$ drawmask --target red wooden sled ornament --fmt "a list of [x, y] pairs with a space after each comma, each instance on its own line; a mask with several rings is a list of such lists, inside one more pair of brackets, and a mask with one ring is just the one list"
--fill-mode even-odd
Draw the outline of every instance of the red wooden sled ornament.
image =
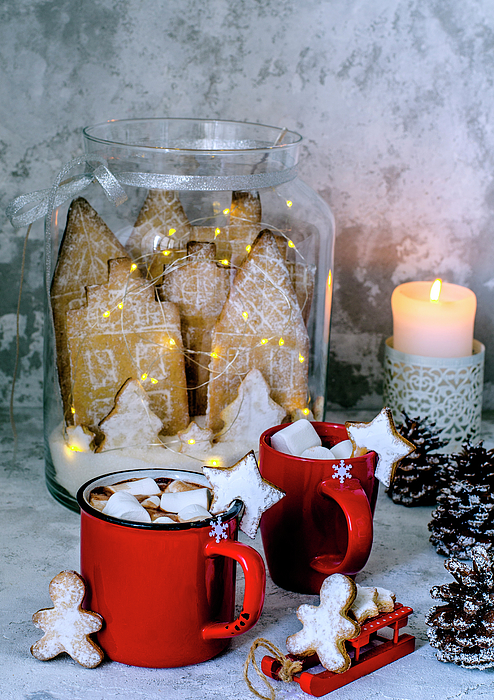
[[[307, 657], [301, 657], [289, 654], [288, 658], [301, 661], [303, 665], [302, 671], [292, 677], [298, 683], [304, 692], [316, 697], [320, 697], [413, 652], [415, 648], [415, 637], [408, 634], [399, 634], [399, 630], [407, 625], [409, 615], [413, 612], [412, 608], [396, 603], [393, 613], [383, 613], [361, 625], [361, 634], [354, 639], [347, 641], [349, 655], [352, 659], [350, 668], [343, 673], [338, 674], [327, 670], [316, 673], [310, 673], [305, 670], [319, 665], [319, 659], [316, 653]], [[264, 656], [261, 665], [262, 672], [268, 677], [279, 680], [278, 675], [281, 665], [277, 660], [270, 656]], [[378, 635], [378, 630], [389, 626], [393, 631], [392, 639]]]

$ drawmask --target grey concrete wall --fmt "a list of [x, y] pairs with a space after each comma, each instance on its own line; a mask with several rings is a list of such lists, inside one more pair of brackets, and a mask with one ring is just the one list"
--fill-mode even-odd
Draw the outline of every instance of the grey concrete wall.
[[[494, 127], [494, 3], [490, 0], [181, 0], [174, 2], [131, 0], [2, 0], [0, 7], [0, 150], [2, 210], [15, 195], [48, 187], [62, 164], [82, 152], [81, 127], [111, 118], [158, 116], [188, 116], [255, 121], [292, 128], [306, 136], [300, 174], [331, 205], [337, 221], [334, 310], [331, 341], [331, 405], [336, 406], [380, 407], [383, 341], [392, 331], [390, 298], [393, 287], [404, 281], [442, 276], [449, 281], [471, 287], [479, 297], [475, 336], [487, 346], [485, 406], [494, 409]], [[20, 372], [16, 396], [17, 404], [41, 403], [42, 371], [43, 264], [42, 225], [35, 225], [27, 248], [25, 282], [20, 319]], [[8, 404], [15, 353], [15, 316], [24, 230], [14, 231], [6, 219], [0, 217], [0, 400]]]

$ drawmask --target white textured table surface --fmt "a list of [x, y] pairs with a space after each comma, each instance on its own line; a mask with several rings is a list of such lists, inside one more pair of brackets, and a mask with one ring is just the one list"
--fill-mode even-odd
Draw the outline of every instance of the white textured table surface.
[[[2, 449], [0, 475], [1, 508], [0, 515], [0, 700], [109, 700], [116, 698], [135, 700], [184, 700], [195, 699], [250, 700], [254, 697], [243, 680], [243, 666], [252, 642], [258, 637], [265, 637], [284, 651], [286, 637], [300, 629], [295, 610], [303, 603], [318, 604], [318, 597], [290, 593], [278, 588], [268, 579], [264, 610], [258, 625], [248, 633], [235, 639], [227, 651], [215, 659], [196, 666], [174, 669], [140, 669], [106, 661], [93, 670], [83, 668], [65, 655], [48, 662], [41, 662], [31, 656], [29, 648], [43, 633], [32, 625], [31, 616], [40, 608], [53, 606], [48, 594], [49, 581], [63, 569], [79, 570], [79, 517], [58, 504], [45, 488], [41, 411], [16, 415], [19, 442], [16, 464], [12, 460], [12, 434], [7, 415], [3, 414], [0, 432]], [[382, 491], [376, 508], [374, 546], [368, 563], [357, 579], [360, 584], [381, 586], [395, 591], [398, 600], [414, 609], [407, 631], [416, 636], [416, 652], [330, 694], [331, 700], [453, 700], [492, 699], [494, 695], [494, 670], [467, 670], [437, 661], [434, 652], [428, 644], [424, 616], [433, 603], [429, 594], [431, 586], [453, 580], [444, 568], [444, 558], [437, 554], [429, 542], [427, 525], [430, 519], [430, 508], [407, 508], [394, 504]], [[310, 698], [293, 683], [274, 682], [278, 698]], [[485, 446], [494, 447], [494, 420], [484, 421]], [[345, 415], [346, 419], [368, 420], [373, 417], [362, 413]], [[262, 551], [259, 535], [253, 546]], [[327, 419], [339, 421], [343, 416], [331, 415]], [[263, 653], [261, 648], [257, 657], [260, 663]]]

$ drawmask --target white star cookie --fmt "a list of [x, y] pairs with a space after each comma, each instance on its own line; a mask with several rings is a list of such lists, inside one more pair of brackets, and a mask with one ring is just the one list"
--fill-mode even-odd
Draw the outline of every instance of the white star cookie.
[[386, 486], [390, 485], [398, 462], [416, 449], [414, 445], [400, 435], [396, 430], [390, 409], [385, 407], [370, 423], [346, 422], [345, 425], [355, 453], [363, 448], [367, 451], [375, 451], [379, 457], [375, 473], [377, 479]]
[[31, 654], [41, 660], [49, 660], [64, 652], [68, 653], [72, 658], [84, 667], [93, 668], [102, 661], [104, 654], [101, 648], [88, 636], [101, 629], [104, 620], [99, 614], [81, 609], [81, 605], [85, 595], [85, 583], [81, 576], [73, 571], [63, 571], [52, 580], [49, 587], [50, 596], [54, 604], [54, 608], [40, 610], [33, 615], [33, 623], [45, 632], [44, 636], [31, 647]]
[[213, 498], [210, 509], [211, 514], [217, 514], [226, 510], [235, 499], [241, 500], [244, 504], [244, 513], [240, 522], [240, 529], [251, 538], [255, 537], [262, 514], [269, 508], [284, 497], [284, 492], [277, 488], [261, 477], [253, 450], [231, 467], [225, 468], [203, 467], [203, 472], [211, 485], [213, 493]]
[[356, 593], [356, 585], [352, 579], [341, 574], [333, 574], [324, 580], [320, 592], [320, 606], [303, 605], [298, 608], [297, 616], [303, 625], [303, 629], [295, 634], [288, 637], [286, 643], [287, 649], [291, 654], [308, 655], [316, 652], [321, 663], [326, 669], [336, 673], [342, 673], [348, 669], [351, 662], [345, 646], [345, 640], [356, 638], [360, 632], [360, 626], [348, 617], [348, 612], [354, 600]]

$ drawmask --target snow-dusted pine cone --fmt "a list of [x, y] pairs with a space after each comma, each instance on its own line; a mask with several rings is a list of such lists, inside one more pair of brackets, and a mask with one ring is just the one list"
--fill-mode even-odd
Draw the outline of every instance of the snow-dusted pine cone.
[[451, 456], [441, 476], [442, 486], [437, 498], [438, 507], [432, 512], [432, 519], [429, 525], [431, 543], [435, 546], [438, 553], [448, 556], [455, 555], [461, 559], [470, 559], [473, 545], [480, 544], [490, 551], [494, 542], [494, 450], [487, 451], [480, 441], [475, 447], [466, 442], [461, 453]]
[[419, 417], [409, 418], [407, 414], [403, 412], [404, 423], [397, 427], [398, 432], [417, 448], [409, 455], [400, 461], [397, 467], [393, 481], [387, 492], [394, 502], [407, 506], [432, 505], [436, 503], [437, 490], [441, 472], [447, 462], [448, 456], [435, 453], [447, 444], [439, 438], [441, 431], [435, 430], [435, 423], [422, 421]]
[[457, 581], [440, 586], [434, 586], [431, 591], [432, 598], [444, 600], [445, 604], [432, 607], [426, 617], [426, 623], [429, 627], [428, 634], [431, 646], [437, 649], [437, 658], [442, 661], [451, 662], [466, 668], [481, 668], [494, 667], [494, 560], [483, 546], [473, 546], [472, 551], [473, 567], [453, 558], [448, 559], [445, 563], [446, 568]]

